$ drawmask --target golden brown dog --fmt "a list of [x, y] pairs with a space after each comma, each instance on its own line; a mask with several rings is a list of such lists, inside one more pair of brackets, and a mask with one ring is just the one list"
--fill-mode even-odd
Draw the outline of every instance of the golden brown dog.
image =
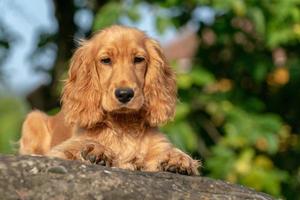
[[76, 51], [71, 61], [68, 77], [65, 83], [62, 96], [62, 110], [54, 116], [49, 116], [39, 111], [29, 113], [23, 125], [22, 136], [20, 142], [20, 154], [37, 154], [69, 159], [86, 160], [90, 162], [133, 170], [154, 171], [168, 171], [192, 175], [198, 173], [199, 162], [173, 146], [163, 134], [159, 132], [157, 127], [171, 119], [174, 115], [176, 100], [176, 85], [174, 73], [168, 65], [165, 59], [161, 48], [157, 42], [149, 38], [142, 32], [136, 29], [122, 26], [111, 26], [94, 35], [90, 40], [82, 41], [80, 46]]

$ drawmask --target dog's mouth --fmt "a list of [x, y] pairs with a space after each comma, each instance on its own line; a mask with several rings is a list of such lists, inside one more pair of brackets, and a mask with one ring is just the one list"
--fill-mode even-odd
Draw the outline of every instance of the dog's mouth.
[[135, 113], [139, 112], [142, 108], [144, 103], [144, 99], [140, 96], [138, 96], [125, 103], [123, 103], [116, 101], [116, 99], [105, 98], [102, 102], [102, 109], [108, 113], [115, 113], [126, 114]]
[[117, 113], [124, 114], [137, 112], [137, 110], [135, 109], [130, 108], [125, 105], [121, 106], [120, 107], [120, 108], [113, 110], [112, 113], [116, 113], [117, 115]]
[[109, 112], [109, 116], [113, 118], [115, 120], [119, 122], [128, 122], [133, 123], [131, 122], [139, 121], [141, 119], [141, 115], [139, 111], [139, 110], [130, 109], [130, 108], [123, 107], [116, 110]]

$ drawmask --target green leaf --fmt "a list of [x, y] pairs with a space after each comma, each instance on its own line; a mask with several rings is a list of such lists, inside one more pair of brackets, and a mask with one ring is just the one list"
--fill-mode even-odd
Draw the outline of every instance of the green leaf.
[[164, 33], [166, 29], [172, 25], [172, 22], [169, 17], [157, 16], [156, 19], [156, 27], [159, 33], [162, 34]]
[[265, 26], [266, 28], [265, 18], [263, 12], [260, 8], [256, 7], [249, 10], [250, 16], [254, 23], [256, 31], [262, 36], [266, 35], [265, 34]]
[[0, 100], [0, 125], [1, 123], [0, 130], [0, 152], [3, 153], [12, 153], [15, 149], [14, 150], [15, 143], [16, 145], [21, 132], [21, 126], [25, 113], [27, 109], [26, 105], [20, 100], [13, 97], [1, 97]]
[[182, 122], [172, 123], [171, 123], [163, 128], [168, 134], [168, 136], [173, 143], [178, 147], [183, 150], [190, 152], [193, 152], [197, 150], [197, 137], [195, 133], [188, 123], [184, 121], [180, 121]]
[[205, 68], [198, 67], [194, 67], [191, 73], [190, 74], [193, 83], [198, 86], [203, 86], [211, 84], [215, 82], [215, 80], [214, 75], [210, 72], [204, 69]]
[[191, 87], [193, 83], [193, 81], [192, 77], [188, 74], [178, 74], [177, 79], [177, 86], [182, 89], [187, 89]]
[[93, 29], [95, 31], [99, 30], [110, 25], [115, 24], [118, 22], [119, 18], [122, 14], [122, 4], [120, 3], [115, 2], [111, 2], [104, 5], [97, 13], [94, 20]]

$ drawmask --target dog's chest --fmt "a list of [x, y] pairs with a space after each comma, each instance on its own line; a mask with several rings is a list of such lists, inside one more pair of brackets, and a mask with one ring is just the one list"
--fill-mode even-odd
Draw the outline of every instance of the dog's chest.
[[120, 133], [107, 129], [100, 137], [100, 143], [112, 150], [116, 157], [116, 158], [120, 164], [131, 163], [137, 162], [142, 159], [146, 153], [143, 147], [143, 143], [142, 141], [143, 139], [139, 134], [127, 132], [128, 133]]

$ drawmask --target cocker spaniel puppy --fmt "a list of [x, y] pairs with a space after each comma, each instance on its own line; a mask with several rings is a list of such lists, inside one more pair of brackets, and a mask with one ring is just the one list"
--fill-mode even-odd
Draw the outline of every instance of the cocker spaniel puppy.
[[174, 116], [176, 100], [176, 85], [174, 73], [167, 63], [159, 44], [137, 29], [116, 25], [105, 29], [95, 35], [89, 40], [81, 42], [81, 46], [77, 49], [71, 61], [68, 77], [63, 88], [62, 99], [62, 110], [54, 116], [49, 116], [39, 111], [29, 113], [23, 125], [22, 136], [20, 142], [20, 154], [37, 154], [51, 156], [66, 159], [83, 160], [94, 163], [127, 169], [149, 171], [168, 171], [183, 174], [194, 175], [198, 173], [199, 162], [173, 146], [163, 134], [158, 130], [158, 126], [167, 122]]

